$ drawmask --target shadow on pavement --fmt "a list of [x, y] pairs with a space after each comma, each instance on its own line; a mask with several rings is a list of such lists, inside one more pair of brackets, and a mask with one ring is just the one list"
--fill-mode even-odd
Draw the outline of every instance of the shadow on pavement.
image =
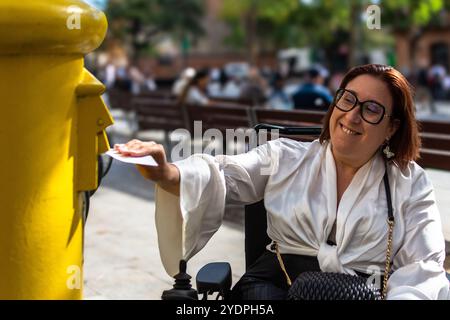
[[155, 187], [154, 183], [142, 177], [134, 165], [125, 163], [115, 160], [113, 160], [111, 168], [107, 175], [102, 179], [102, 187], [106, 187], [148, 200], [154, 201], [154, 191]]

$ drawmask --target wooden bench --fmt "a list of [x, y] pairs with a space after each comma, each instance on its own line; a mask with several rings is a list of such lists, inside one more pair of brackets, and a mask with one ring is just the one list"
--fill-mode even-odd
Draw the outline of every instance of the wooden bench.
[[130, 92], [124, 90], [113, 88], [112, 89], [108, 89], [107, 93], [109, 102], [109, 107], [113, 109], [120, 109], [126, 111], [133, 111], [132, 107], [131, 100], [133, 96]]
[[[194, 138], [198, 138], [199, 131], [194, 129], [194, 121], [201, 121], [201, 133], [203, 137], [202, 141], [202, 145], [206, 144], [215, 148], [220, 145], [223, 153], [232, 154], [243, 152], [248, 149], [249, 136], [247, 129], [251, 128], [253, 124], [251, 120], [250, 107], [240, 106], [228, 105], [201, 106], [197, 105], [186, 105], [187, 115], [189, 126], [188, 128]], [[203, 136], [208, 129], [215, 129], [220, 130], [222, 141], [215, 140], [221, 137], [216, 136], [217, 132], [208, 133], [215, 136], [214, 141], [209, 137]], [[233, 136], [227, 138], [227, 129], [233, 129], [228, 134]]]
[[132, 108], [136, 111], [136, 115], [138, 126], [138, 130], [148, 130], [157, 129], [165, 131], [165, 138], [167, 145], [170, 145], [169, 140], [169, 133], [174, 130], [181, 128], [186, 128], [186, 114], [183, 108], [175, 101], [171, 100], [150, 98], [145, 96], [134, 96], [132, 99]]
[[424, 120], [419, 122], [420, 128], [420, 134], [422, 139], [421, 158], [417, 161], [421, 166], [431, 168], [446, 170], [450, 170], [450, 122]]
[[208, 97], [213, 101], [219, 103], [223, 102], [227, 104], [231, 104], [247, 106], [255, 106], [252, 104], [254, 104], [252, 100], [251, 99], [235, 98], [217, 97]]
[[251, 128], [253, 124], [251, 120], [250, 109], [251, 108], [243, 106], [221, 105], [208, 106], [190, 105], [185, 106], [187, 112], [189, 124], [188, 130], [193, 130], [194, 121], [202, 121], [202, 133], [209, 129], [215, 128], [224, 133], [226, 129], [247, 128]]
[[170, 91], [166, 90], [156, 90], [154, 91], [146, 91], [142, 92], [137, 96], [144, 97], [157, 99], [170, 100], [176, 100], [176, 96]]

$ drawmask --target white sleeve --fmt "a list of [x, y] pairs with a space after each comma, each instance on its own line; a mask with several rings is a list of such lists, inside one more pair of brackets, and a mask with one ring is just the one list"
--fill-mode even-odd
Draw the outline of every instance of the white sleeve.
[[445, 257], [445, 244], [442, 232], [440, 217], [435, 200], [433, 188], [423, 170], [417, 178], [413, 186], [412, 194], [405, 207], [405, 235], [400, 249], [394, 257], [394, 271], [388, 281], [388, 288], [387, 299], [395, 300], [418, 299], [449, 299], [449, 281], [447, 280], [443, 264]]
[[247, 153], [234, 156], [211, 156], [198, 154], [174, 163], [180, 171], [180, 197], [175, 196], [157, 187], [155, 198], [156, 204], [156, 224], [160, 254], [164, 266], [168, 274], [172, 276], [178, 272], [180, 259], [189, 259], [203, 248], [222, 223], [225, 205], [225, 200], [236, 203], [252, 203], [262, 199], [271, 170], [278, 161], [278, 141], [272, 141]]

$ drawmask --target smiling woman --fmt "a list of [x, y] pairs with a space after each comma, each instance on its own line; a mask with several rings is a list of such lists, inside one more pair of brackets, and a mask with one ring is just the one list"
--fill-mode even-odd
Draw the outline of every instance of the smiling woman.
[[[395, 161], [401, 168], [406, 168], [409, 162], [417, 159], [419, 155], [420, 141], [417, 123], [415, 117], [411, 86], [399, 71], [393, 68], [381, 65], [371, 65], [359, 66], [349, 71], [342, 81], [339, 89], [332, 104], [337, 108], [330, 108], [324, 120], [324, 128], [320, 138], [321, 143], [331, 138], [332, 145], [338, 148], [343, 144], [351, 144], [351, 149], [340, 152], [343, 157], [359, 158], [356, 164], [365, 163], [383, 144], [388, 145], [390, 149], [394, 150], [395, 154], [391, 161]], [[355, 141], [350, 142], [345, 139], [339, 143], [339, 132], [336, 128], [342, 131], [346, 128], [358, 133], [360, 137]], [[374, 116], [374, 107], [377, 111]], [[332, 150], [336, 153], [340, 150]]]
[[140, 167], [141, 173], [158, 184], [156, 195], [156, 220], [161, 258], [168, 274], [172, 276], [177, 273], [180, 259], [187, 260], [201, 250], [221, 225], [226, 201], [236, 204], [251, 204], [263, 199], [267, 214], [267, 233], [272, 242], [264, 253], [250, 267], [233, 289], [232, 296], [238, 299], [285, 299], [293, 279], [308, 271], [317, 271], [357, 275], [373, 279], [387, 299], [449, 299], [449, 285], [443, 266], [445, 254], [441, 225], [432, 185], [424, 170], [414, 162], [418, 155], [420, 144], [410, 86], [404, 77], [396, 70], [388, 66], [371, 64], [353, 68], [345, 76], [326, 116], [320, 139], [307, 143], [286, 139], [273, 140], [246, 153], [234, 156], [197, 154], [186, 159], [169, 164], [166, 160], [164, 149], [160, 145], [135, 140], [118, 147], [118, 151], [131, 156], [150, 155], [158, 158], [158, 167]]

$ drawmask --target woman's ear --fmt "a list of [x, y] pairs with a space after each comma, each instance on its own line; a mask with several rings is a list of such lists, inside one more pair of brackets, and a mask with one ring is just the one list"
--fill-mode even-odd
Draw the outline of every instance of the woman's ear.
[[390, 124], [388, 131], [388, 138], [390, 139], [395, 134], [398, 129], [400, 125], [400, 120], [396, 119], [394, 119]]

